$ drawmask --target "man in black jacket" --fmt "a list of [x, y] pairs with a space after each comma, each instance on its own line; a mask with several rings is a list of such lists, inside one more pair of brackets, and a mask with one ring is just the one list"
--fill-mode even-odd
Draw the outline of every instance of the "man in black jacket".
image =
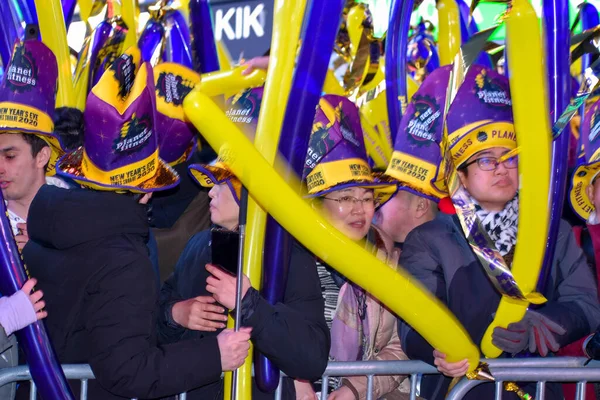
[[89, 95], [85, 112], [86, 133], [83, 147], [69, 153], [57, 163], [57, 173], [95, 190], [65, 190], [43, 185], [31, 204], [28, 219], [30, 240], [24, 249], [23, 256], [31, 272], [40, 275], [38, 287], [44, 291], [48, 310], [53, 316], [47, 320], [48, 330], [61, 363], [89, 363], [96, 377], [89, 385], [89, 399], [153, 398], [169, 396], [218, 381], [222, 371], [230, 371], [240, 366], [248, 353], [251, 328], [244, 328], [239, 332], [225, 331], [215, 337], [183, 341], [172, 345], [158, 346], [156, 333], [157, 305], [157, 290], [146, 243], [149, 232], [146, 204], [152, 192], [174, 187], [180, 179], [158, 156], [158, 143], [154, 127], [155, 110], [152, 71], [148, 63], [142, 63], [139, 50], [131, 49], [116, 60]]

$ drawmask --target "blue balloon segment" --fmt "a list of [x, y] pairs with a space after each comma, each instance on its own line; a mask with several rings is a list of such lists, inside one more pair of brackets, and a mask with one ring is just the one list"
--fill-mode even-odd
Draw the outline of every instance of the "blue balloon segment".
[[[569, 6], [568, 0], [543, 0], [543, 17], [546, 28], [547, 69], [551, 119], [553, 125], [569, 103], [571, 90], [569, 57], [570, 47]], [[549, 195], [550, 213], [550, 221], [545, 254], [538, 282], [537, 290], [543, 294], [553, 262], [557, 236], [562, 214], [566, 187], [568, 147], [570, 135], [564, 132], [553, 141], [552, 152], [550, 191]]]
[[61, 3], [65, 22], [65, 26], [67, 31], [72, 20], [75, 8], [77, 1], [75, 0], [62, 0]]
[[162, 54], [156, 54], [157, 51], [161, 51], [161, 45], [165, 32], [163, 25], [158, 21], [152, 18], [147, 21], [147, 22], [138, 41], [138, 46], [140, 50], [142, 59], [145, 62], [150, 62], [153, 58], [158, 57], [162, 58]]
[[194, 70], [200, 73], [205, 73], [217, 71], [220, 69], [217, 50], [214, 35], [210, 10], [210, 6], [208, 0], [189, 0], [189, 15], [193, 37], [192, 44], [194, 57], [193, 62], [194, 66]]
[[[298, 59], [282, 127], [282, 133], [279, 145], [279, 151], [289, 164], [287, 170], [282, 172], [284, 179], [291, 179], [294, 175], [301, 178], [316, 108], [319, 102], [338, 28], [337, 24], [332, 24], [331, 20], [337, 20], [342, 13], [345, 0], [313, 0], [307, 9], [306, 24], [302, 45]], [[263, 269], [263, 297], [272, 304], [282, 301], [284, 297], [291, 252], [292, 237], [269, 215], [267, 223]], [[256, 353], [255, 358], [255, 376], [258, 387], [265, 392], [271, 392], [277, 387], [279, 380], [279, 371], [264, 355]]]
[[[24, 351], [32, 377], [42, 398], [46, 399], [69, 400], [74, 398], [51, 343], [43, 322], [37, 321], [16, 333], [20, 348]], [[27, 279], [27, 275], [17, 247], [7, 215], [3, 196], [0, 192], [0, 292], [8, 296], [20, 290]]]
[[[595, 6], [589, 3], [585, 3], [581, 5], [580, 13], [582, 28], [583, 31], [593, 28], [600, 24], [600, 21], [598, 11]], [[581, 67], [581, 73], [582, 75], [590, 65], [592, 56], [589, 54], [585, 54], [582, 56]], [[580, 108], [579, 112], [580, 118], [580, 126], [583, 126], [585, 114], [585, 103]], [[576, 150], [578, 155], [582, 146], [582, 137], [580, 134]]]
[[408, 39], [411, 15], [414, 3], [414, 0], [392, 0], [390, 12], [388, 31], [386, 42], [385, 55], [385, 64], [386, 98], [387, 102], [389, 126], [391, 134], [392, 144], [395, 142], [402, 114], [402, 102], [407, 102], [408, 93], [407, 82], [407, 66], [406, 51], [408, 44]]
[[193, 64], [189, 29], [182, 13], [178, 10], [168, 11], [166, 18], [166, 26], [171, 28], [167, 38], [170, 42], [166, 46], [163, 56], [163, 61], [173, 62], [184, 66], [191, 69], [193, 68]]

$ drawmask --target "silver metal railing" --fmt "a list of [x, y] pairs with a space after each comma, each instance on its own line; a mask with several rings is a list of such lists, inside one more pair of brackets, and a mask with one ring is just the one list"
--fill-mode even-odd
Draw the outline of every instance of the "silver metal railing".
[[[585, 359], [572, 357], [553, 357], [546, 358], [481, 360], [488, 363], [491, 371], [496, 379], [495, 388], [495, 400], [501, 399], [503, 383], [510, 381], [538, 382], [535, 398], [539, 400], [544, 398], [546, 382], [577, 382], [576, 400], [585, 400], [585, 384], [589, 382], [600, 382], [600, 362], [594, 361], [584, 367]], [[323, 387], [327, 387], [328, 380], [333, 377], [356, 376], [366, 376], [368, 389], [367, 400], [373, 400], [373, 381], [376, 376], [403, 375], [409, 375], [411, 380], [410, 400], [416, 399], [419, 379], [421, 375], [434, 375], [439, 373], [435, 367], [419, 361], [373, 361], [371, 362], [333, 362], [329, 364], [323, 376]], [[31, 381], [30, 399], [35, 400], [38, 395], [27, 365], [12, 368], [0, 369], [0, 386], [20, 381]], [[62, 365], [67, 379], [81, 381], [80, 399], [87, 400], [88, 381], [95, 378], [89, 365], [81, 364], [74, 365]], [[446, 397], [450, 400], [458, 400], [463, 398], [470, 390], [485, 382], [468, 380], [465, 378], [460, 381]], [[282, 400], [281, 382], [275, 394], [275, 400]], [[183, 393], [178, 396], [178, 400], [186, 400], [187, 394]], [[326, 400], [326, 393], [321, 393], [321, 399]]]

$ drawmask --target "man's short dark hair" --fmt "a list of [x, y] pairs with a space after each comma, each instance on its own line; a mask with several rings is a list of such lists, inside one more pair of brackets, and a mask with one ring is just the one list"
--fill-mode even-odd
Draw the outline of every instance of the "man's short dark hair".
[[36, 135], [32, 134], [22, 133], [24, 134], [21, 134], [23, 138], [31, 147], [31, 153], [33, 157], [36, 157], [38, 154], [44, 147], [49, 146], [47, 142], [43, 139]]

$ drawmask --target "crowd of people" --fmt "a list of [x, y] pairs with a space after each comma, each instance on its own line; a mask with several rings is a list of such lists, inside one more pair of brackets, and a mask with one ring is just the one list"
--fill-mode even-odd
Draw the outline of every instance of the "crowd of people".
[[[84, 112], [54, 108], [58, 69], [51, 50], [32, 38], [18, 43], [0, 86], [0, 185], [15, 238], [31, 278], [16, 295], [0, 297], [0, 368], [17, 364], [15, 331], [43, 318], [61, 364], [89, 364], [96, 378], [89, 382], [89, 399], [170, 398], [184, 391], [191, 400], [223, 398], [222, 372], [238, 369], [249, 354], [250, 343], [286, 375], [282, 389], [284, 399], [314, 399], [325, 390], [329, 399], [365, 399], [368, 378], [352, 376], [329, 380], [327, 387], [319, 381], [329, 361], [421, 360], [437, 367], [441, 374], [422, 377], [419, 390], [420, 399], [444, 399], [452, 379], [466, 374], [469, 361], [451, 362], [384, 304], [295, 241], [292, 246], [283, 300], [273, 305], [243, 276], [239, 332], [225, 327], [236, 305], [236, 277], [213, 262], [213, 230], [238, 230], [243, 186], [220, 153], [215, 155], [185, 118], [181, 102], [199, 80], [198, 75], [179, 65], [164, 63], [153, 69], [133, 47], [117, 58], [91, 91]], [[510, 269], [517, 244], [519, 205], [518, 138], [514, 128], [508, 81], [502, 74], [473, 65], [450, 108], [444, 112], [450, 67], [437, 68], [422, 84], [404, 113], [390, 166], [384, 171], [373, 171], [365, 146], [358, 108], [347, 97], [323, 95], [316, 110], [302, 182], [306, 199], [332, 226], [394, 268], [403, 268], [441, 300], [462, 324], [475, 344], [480, 342], [496, 311], [502, 295], [476, 256], [449, 197], [446, 180], [454, 173], [470, 197], [485, 233]], [[543, 306], [531, 307], [521, 321], [493, 331], [493, 342], [505, 357], [550, 356], [560, 354], [600, 356], [600, 337], [593, 335], [600, 324], [596, 262], [600, 249], [600, 183], [599, 102], [589, 107], [581, 129], [586, 159], [574, 172], [570, 196], [574, 210], [587, 225], [573, 230], [566, 221], [561, 223]], [[236, 121], [250, 138], [255, 133], [263, 91], [262, 87], [247, 90], [228, 101], [228, 116], [244, 115]], [[375, 399], [409, 399], [409, 376], [376, 376], [373, 385]], [[0, 398], [28, 398], [28, 384], [0, 387]], [[469, 393], [468, 398], [493, 398], [494, 383], [485, 383]], [[562, 399], [568, 391], [558, 384], [547, 386], [546, 399]], [[268, 67], [268, 57], [249, 61], [248, 70]], [[253, 385], [253, 399], [274, 398]], [[520, 382], [524, 391], [535, 391], [534, 383]], [[442, 152], [444, 134], [448, 135], [449, 149]], [[504, 398], [517, 398], [515, 393], [504, 393]], [[19, 76], [36, 77], [25, 82]]]

